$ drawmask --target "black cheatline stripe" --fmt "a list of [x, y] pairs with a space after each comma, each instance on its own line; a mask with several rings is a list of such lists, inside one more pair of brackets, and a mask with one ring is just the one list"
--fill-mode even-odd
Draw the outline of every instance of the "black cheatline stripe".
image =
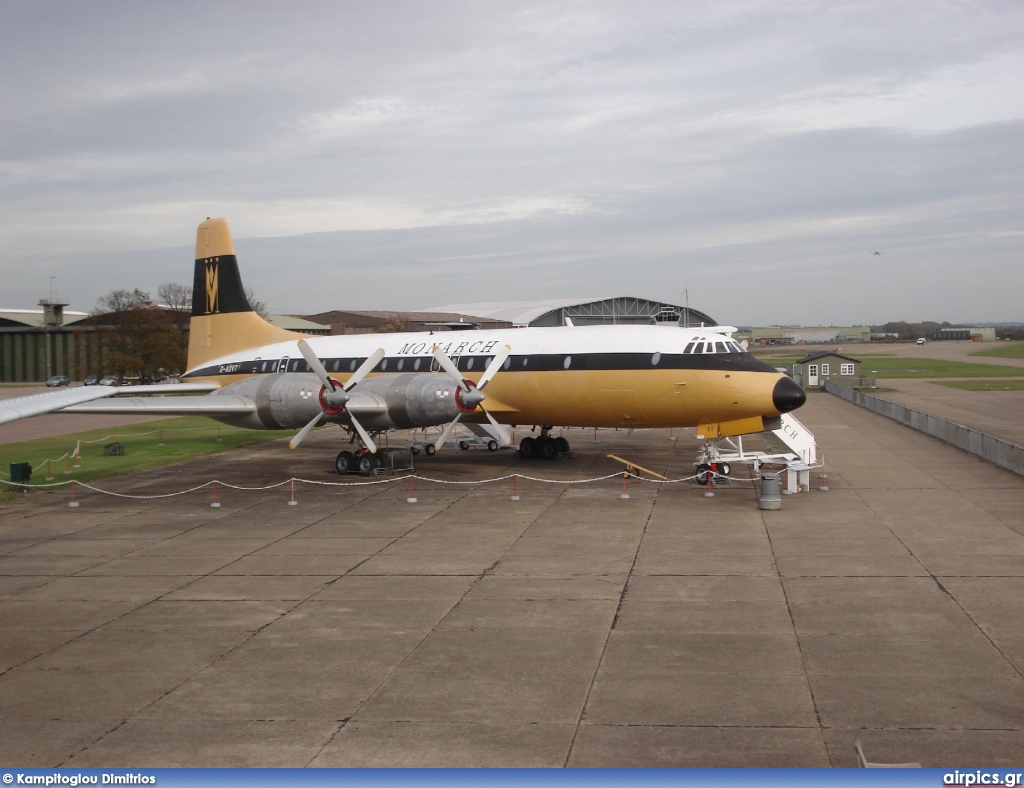
[[[747, 353], [713, 354], [592, 353], [586, 354], [562, 354], [511, 355], [502, 373], [571, 370], [605, 371], [667, 369], [736, 372], [767, 372], [778, 374], [777, 370]], [[262, 358], [205, 367], [188, 373], [185, 378], [232, 375], [275, 374], [281, 358]], [[391, 356], [384, 359], [374, 367], [373, 372], [400, 373], [430, 372], [432, 356], [402, 357]], [[329, 357], [321, 360], [329, 374], [350, 374], [366, 357]], [[482, 372], [492, 355], [462, 356], [455, 359], [458, 369], [464, 372]], [[309, 365], [301, 358], [289, 357], [287, 372], [311, 372]], [[419, 370], [414, 367], [419, 360]]]

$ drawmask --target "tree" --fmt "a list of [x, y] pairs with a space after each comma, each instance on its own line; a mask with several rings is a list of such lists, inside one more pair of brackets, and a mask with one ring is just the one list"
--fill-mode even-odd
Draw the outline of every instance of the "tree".
[[397, 315], [393, 315], [375, 329], [379, 333], [399, 333], [406, 332], [410, 330], [407, 324]]
[[160, 285], [157, 290], [157, 295], [161, 304], [166, 306], [175, 311], [188, 314], [191, 310], [192, 304], [192, 287], [178, 283], [168, 282]]
[[244, 292], [247, 300], [250, 306], [259, 316], [265, 320], [267, 320], [269, 315], [267, 304], [257, 298], [254, 292], [251, 288], [245, 288]]
[[183, 314], [177, 311], [155, 305], [149, 294], [136, 288], [131, 291], [120, 289], [113, 290], [99, 299], [94, 315], [102, 315], [101, 324], [106, 330], [104, 336], [104, 358], [107, 369], [121, 376], [130, 375], [142, 378], [152, 377], [162, 370], [179, 371], [185, 367], [187, 354], [187, 335], [182, 330]]

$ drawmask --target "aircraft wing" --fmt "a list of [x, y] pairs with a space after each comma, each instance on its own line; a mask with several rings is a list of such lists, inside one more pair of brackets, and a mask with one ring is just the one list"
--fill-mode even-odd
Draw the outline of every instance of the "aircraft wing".
[[[62, 411], [75, 406], [83, 406], [96, 400], [110, 398], [122, 393], [123, 389], [107, 386], [90, 386], [69, 388], [56, 391], [0, 400], [0, 424], [56, 411]], [[167, 394], [183, 394], [212, 391], [219, 387], [215, 384], [193, 383], [195, 384], [159, 384], [131, 387], [131, 393]], [[151, 398], [156, 403], [176, 403], [181, 404], [192, 399], [208, 399], [204, 397], [169, 398]], [[121, 410], [96, 410], [88, 412], [126, 412]], [[196, 412], [189, 409], [188, 413]]]
[[[216, 395], [175, 397], [122, 397], [107, 400], [82, 403], [67, 407], [61, 412], [76, 413], [149, 415], [198, 415], [215, 416], [244, 415], [256, 412], [256, 404], [250, 397], [238, 394], [221, 394]], [[206, 391], [217, 387], [203, 384], [194, 384], [203, 387]], [[135, 389], [142, 389], [146, 387], [133, 387], [133, 394]], [[175, 389], [184, 388], [180, 384]]]

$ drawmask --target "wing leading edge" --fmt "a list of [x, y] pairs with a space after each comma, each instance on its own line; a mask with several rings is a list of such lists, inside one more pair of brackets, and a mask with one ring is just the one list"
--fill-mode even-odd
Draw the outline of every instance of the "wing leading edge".
[[[0, 400], [0, 424], [48, 413], [66, 411], [77, 406], [85, 406], [89, 403], [124, 393], [122, 389], [105, 386], [92, 386], [70, 388], [57, 391]], [[131, 387], [131, 394], [186, 394], [207, 393], [219, 388], [216, 384], [198, 383], [183, 384], [160, 384]], [[144, 399], [160, 405], [169, 405], [173, 402], [180, 407], [183, 415], [198, 413], [195, 408], [185, 404], [197, 400], [206, 400], [206, 397], [167, 398], [163, 397], [139, 398], [132, 399]], [[115, 400], [85, 412], [107, 412], [112, 413], [145, 411], [155, 413], [160, 412], [147, 407], [119, 409]]]

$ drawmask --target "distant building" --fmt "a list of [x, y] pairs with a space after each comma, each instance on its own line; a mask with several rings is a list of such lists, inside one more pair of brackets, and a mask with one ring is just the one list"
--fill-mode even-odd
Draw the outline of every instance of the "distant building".
[[859, 380], [861, 361], [835, 352], [821, 352], [804, 357], [795, 363], [793, 369], [793, 380], [807, 388], [815, 388], [820, 386], [824, 380], [828, 380], [848, 385], [852, 385]]
[[774, 326], [763, 328], [754, 328], [751, 333], [751, 343], [755, 345], [816, 344], [828, 344], [862, 342], [866, 343], [871, 341], [871, 331], [869, 326], [831, 327], [811, 327]]
[[996, 329], [992, 327], [952, 327], [939, 329], [930, 333], [928, 338], [934, 341], [979, 341], [983, 342], [996, 341]]
[[447, 305], [433, 308], [433, 311], [471, 316], [475, 319], [497, 321], [516, 327], [565, 326], [569, 320], [574, 325], [635, 324], [697, 327], [703, 325], [710, 327], [718, 325], [709, 315], [682, 305], [628, 296], [592, 299], [538, 299], [534, 300]]

